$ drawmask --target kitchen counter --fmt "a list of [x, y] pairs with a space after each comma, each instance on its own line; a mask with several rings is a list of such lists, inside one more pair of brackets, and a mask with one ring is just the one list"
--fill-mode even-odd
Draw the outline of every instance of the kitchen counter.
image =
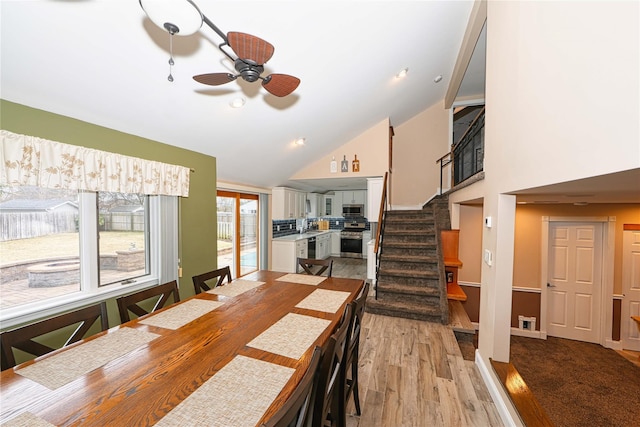
[[273, 241], [296, 241], [310, 238], [311, 237], [316, 237], [325, 234], [334, 232], [338, 232], [341, 230], [319, 230], [312, 232], [298, 233], [281, 237], [274, 238]]

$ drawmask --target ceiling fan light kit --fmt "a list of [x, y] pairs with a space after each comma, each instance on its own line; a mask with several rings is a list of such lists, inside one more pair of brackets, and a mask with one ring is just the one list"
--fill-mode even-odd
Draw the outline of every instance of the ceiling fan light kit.
[[[141, 7], [153, 23], [169, 32], [171, 38], [174, 34], [185, 35], [193, 34], [199, 30], [203, 22], [220, 36], [224, 42], [217, 46], [227, 57], [233, 61], [237, 74], [231, 74], [227, 72], [202, 74], [192, 77], [199, 83], [215, 86], [225, 84], [235, 80], [239, 77], [248, 82], [262, 81], [262, 86], [271, 94], [278, 97], [283, 97], [292, 93], [300, 83], [300, 78], [284, 74], [273, 74], [263, 77], [264, 65], [273, 55], [275, 48], [268, 42], [250, 34], [238, 32], [230, 32], [226, 35], [207, 18], [191, 0], [139, 0]], [[235, 58], [222, 47], [227, 46], [236, 54]], [[173, 65], [172, 53], [168, 64]], [[174, 81], [170, 71], [169, 81]]]
[[203, 15], [197, 6], [190, 0], [138, 0], [143, 10], [152, 22], [157, 26], [166, 30], [171, 34], [176, 34], [184, 36], [195, 34], [201, 28], [203, 21]]

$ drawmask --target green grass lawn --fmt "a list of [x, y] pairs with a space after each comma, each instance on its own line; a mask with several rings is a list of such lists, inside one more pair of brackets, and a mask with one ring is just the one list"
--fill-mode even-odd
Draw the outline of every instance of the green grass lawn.
[[[20, 261], [43, 259], [54, 257], [78, 256], [80, 251], [79, 244], [79, 237], [78, 233], [60, 233], [58, 234], [50, 235], [27, 239], [23, 239], [0, 242], [0, 264], [5, 264]], [[100, 232], [100, 252], [104, 254], [114, 254], [118, 250], [129, 250], [131, 243], [135, 243], [136, 248], [141, 249], [145, 247], [144, 240], [144, 236], [142, 232]]]
[[[21, 261], [45, 259], [55, 257], [79, 256], [79, 233], [60, 233], [57, 234], [32, 238], [0, 242], [0, 265]], [[145, 248], [143, 232], [100, 232], [100, 253], [105, 254], [114, 254], [118, 250], [128, 250], [133, 242], [137, 249]], [[232, 247], [230, 242], [218, 241], [218, 248]]]

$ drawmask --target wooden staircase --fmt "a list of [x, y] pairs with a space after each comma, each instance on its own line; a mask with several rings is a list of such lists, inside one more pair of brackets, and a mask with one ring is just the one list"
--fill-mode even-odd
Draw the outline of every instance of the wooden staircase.
[[377, 298], [371, 297], [367, 300], [366, 310], [371, 313], [443, 323], [447, 323], [448, 317], [444, 268], [437, 239], [437, 228], [434, 211], [431, 207], [420, 210], [392, 211], [386, 212], [385, 225], [380, 255], [377, 286]]

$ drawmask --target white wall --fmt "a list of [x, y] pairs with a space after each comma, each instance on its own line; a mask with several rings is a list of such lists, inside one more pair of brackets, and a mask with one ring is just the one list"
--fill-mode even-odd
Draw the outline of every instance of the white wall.
[[[450, 151], [450, 110], [445, 110], [442, 103], [438, 103], [398, 126], [394, 126], [395, 134], [393, 141], [393, 170], [391, 182], [392, 204], [394, 208], [409, 207], [421, 208], [423, 204], [439, 191], [440, 183], [440, 168], [435, 161]], [[451, 170], [447, 168], [444, 172], [445, 185], [449, 183], [448, 175]]]
[[508, 360], [513, 256], [514, 198], [503, 193], [640, 167], [639, 49], [639, 3], [605, 1], [539, 2], [505, 2], [489, 1], [487, 13], [487, 59], [484, 181], [483, 185], [484, 215], [493, 217], [493, 228], [483, 230], [483, 248], [493, 254], [493, 265], [482, 265], [482, 281], [479, 354], [484, 359]]
[[[349, 142], [313, 163], [303, 168], [289, 178], [293, 180], [304, 179], [345, 178], [382, 176], [388, 170], [389, 120], [386, 118]], [[349, 163], [349, 172], [343, 174], [340, 170], [340, 163], [345, 156]], [[360, 164], [360, 172], [351, 171], [351, 164], [356, 154]], [[334, 157], [338, 164], [338, 173], [330, 173], [330, 163]]]

